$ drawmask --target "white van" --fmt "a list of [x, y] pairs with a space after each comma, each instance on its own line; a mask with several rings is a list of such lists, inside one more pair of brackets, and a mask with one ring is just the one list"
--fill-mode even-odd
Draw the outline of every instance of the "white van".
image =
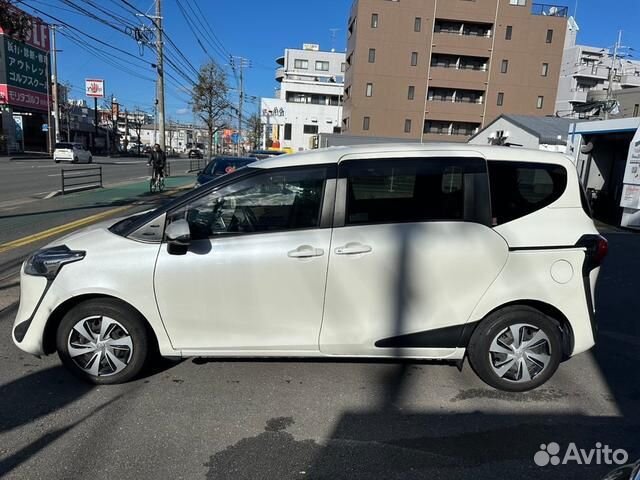
[[64, 364], [85, 380], [102, 384], [125, 382], [137, 375], [154, 347], [167, 357], [341, 357], [433, 359], [462, 363], [466, 357], [483, 381], [502, 390], [525, 391], [541, 385], [554, 374], [561, 361], [591, 348], [595, 343], [594, 288], [607, 243], [594, 227], [572, 161], [562, 154], [503, 147], [433, 144], [421, 146], [404, 144], [327, 149], [266, 159], [206, 184], [156, 210], [74, 233], [33, 254], [22, 267], [21, 302], [13, 330], [14, 341], [22, 350], [37, 355], [58, 352]]

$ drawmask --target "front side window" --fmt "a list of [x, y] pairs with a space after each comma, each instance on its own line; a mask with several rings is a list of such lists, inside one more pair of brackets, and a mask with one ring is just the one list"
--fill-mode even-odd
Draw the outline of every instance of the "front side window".
[[181, 219], [188, 220], [192, 239], [199, 240], [229, 234], [248, 234], [314, 228], [319, 226], [320, 214], [325, 180], [327, 176], [327, 169], [323, 167], [308, 169], [292, 169], [281, 171], [267, 171], [223, 187], [171, 213], [168, 218], [169, 223]]
[[464, 183], [470, 184], [474, 183], [473, 175], [482, 175], [486, 184], [486, 167], [484, 161], [479, 159], [467, 159], [429, 158], [427, 159], [390, 159], [344, 162], [340, 167], [340, 176], [347, 178], [347, 192], [345, 225], [438, 221], [462, 221], [469, 216], [471, 205], [465, 205]]
[[543, 208], [556, 201], [564, 193], [567, 183], [567, 173], [564, 167], [559, 165], [536, 163], [488, 161], [488, 165], [490, 182], [493, 224], [498, 225], [520, 218]]

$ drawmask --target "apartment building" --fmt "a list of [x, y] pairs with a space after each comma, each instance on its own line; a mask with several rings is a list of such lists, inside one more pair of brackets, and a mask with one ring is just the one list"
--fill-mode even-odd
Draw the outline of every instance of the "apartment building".
[[342, 129], [347, 134], [419, 139], [426, 141], [465, 141], [502, 113], [548, 116], [555, 112], [555, 102], [568, 18], [568, 7], [530, 3], [532, 0], [354, 0], [348, 24], [348, 41], [345, 78], [345, 100]]
[[314, 147], [319, 133], [332, 133], [340, 131], [344, 86], [345, 53], [321, 51], [318, 44], [305, 44], [302, 49], [286, 49], [284, 55], [276, 59], [276, 81], [280, 84], [275, 98], [263, 98], [261, 104], [261, 116], [265, 134], [263, 143], [265, 147], [284, 148], [295, 151], [306, 150]]
[[559, 82], [556, 109], [558, 115], [571, 118], [589, 118], [602, 114], [599, 104], [607, 99], [607, 92], [611, 90], [610, 98], [617, 99], [622, 105], [622, 99], [626, 100], [630, 94], [625, 94], [625, 90], [640, 87], [640, 61], [619, 57], [614, 58], [613, 52], [609, 48], [580, 45], [573, 43], [565, 46]]

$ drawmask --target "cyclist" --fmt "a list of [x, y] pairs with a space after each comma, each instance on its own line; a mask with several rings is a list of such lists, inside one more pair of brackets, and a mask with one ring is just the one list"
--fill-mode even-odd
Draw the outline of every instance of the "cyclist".
[[153, 149], [149, 155], [148, 165], [153, 167], [152, 181], [156, 181], [160, 179], [164, 179], [165, 175], [164, 171], [166, 166], [166, 155], [161, 148], [159, 144], [155, 144]]

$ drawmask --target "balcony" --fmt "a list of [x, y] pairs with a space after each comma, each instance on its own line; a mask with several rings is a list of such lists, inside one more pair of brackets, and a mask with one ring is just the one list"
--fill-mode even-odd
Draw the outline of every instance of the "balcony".
[[432, 66], [430, 72], [429, 85], [435, 87], [476, 90], [485, 90], [488, 77], [487, 70], [468, 69], [462, 68]]
[[484, 107], [483, 103], [476, 103], [428, 100], [426, 110], [427, 116], [433, 118], [433, 117], [448, 121], [454, 121], [476, 123], [481, 123]]
[[437, 53], [443, 53], [465, 55], [472, 55], [476, 54], [483, 55], [488, 55], [492, 45], [492, 41], [491, 36], [481, 36], [441, 31], [442, 32], [435, 32], [433, 38], [433, 50]]
[[587, 78], [604, 80], [608, 79], [609, 73], [609, 67], [601, 65], [580, 65], [574, 75], [576, 77], [580, 77]]
[[587, 101], [588, 90], [572, 90], [570, 93], [568, 101], [572, 103], [586, 103]]
[[282, 82], [285, 76], [285, 69], [284, 67], [280, 67], [276, 69], [275, 76], [276, 81], [281, 82]]
[[561, 6], [549, 4], [545, 4], [533, 3], [532, 6], [531, 13], [534, 15], [556, 17], [568, 17], [569, 9], [567, 6]]
[[631, 74], [625, 74], [621, 75], [620, 80], [620, 85], [624, 88], [640, 87], [640, 72], [637, 71]]

